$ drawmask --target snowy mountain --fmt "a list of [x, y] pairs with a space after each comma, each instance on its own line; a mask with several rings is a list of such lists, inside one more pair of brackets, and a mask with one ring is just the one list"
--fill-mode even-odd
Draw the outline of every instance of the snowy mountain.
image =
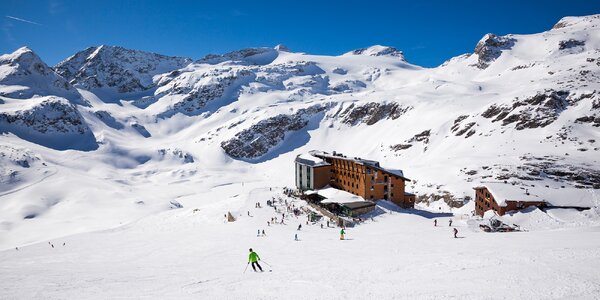
[[370, 47], [357, 49], [346, 53], [344, 55], [355, 55], [378, 56], [383, 56], [396, 57], [401, 60], [405, 61], [405, 56], [404, 58], [403, 52], [393, 47], [383, 46], [379, 45], [375, 45]]
[[11, 54], [0, 55], [0, 96], [3, 96], [18, 99], [24, 99], [31, 98], [35, 96], [43, 96], [54, 95], [74, 100], [80, 97], [79, 93], [62, 77], [49, 67], [30, 49], [26, 47], [22, 47]]
[[[44, 171], [15, 170], [18, 166], [2, 169], [0, 210], [2, 246], [25, 243], [70, 233], [108, 228], [166, 209], [197, 204], [196, 199], [220, 199], [218, 192], [224, 185], [266, 186], [294, 186], [293, 158], [299, 153], [314, 149], [339, 152], [380, 161], [384, 165], [400, 169], [412, 180], [407, 189], [417, 194], [419, 205], [450, 211], [452, 207], [472, 211], [473, 187], [488, 181], [557, 190], [586, 190], [592, 203], [598, 204], [600, 135], [600, 15], [564, 18], [545, 33], [500, 36], [488, 33], [474, 47], [474, 52], [456, 57], [435, 68], [425, 68], [408, 63], [399, 49], [377, 45], [333, 57], [293, 52], [281, 45], [274, 48], [248, 48], [220, 55], [210, 55], [195, 61], [109, 46], [90, 47], [70, 57], [51, 69], [26, 47], [0, 57], [0, 128], [4, 157], [11, 157], [11, 166], [22, 157], [36, 157], [52, 166], [52, 175], [46, 179]], [[51, 224], [61, 224], [48, 232], [32, 230]], [[80, 216], [77, 225], [66, 220], [74, 211]], [[57, 191], [54, 187], [69, 181], [69, 189]], [[29, 214], [31, 207], [41, 208]]]
[[[256, 298], [282, 299], [515, 298], [596, 298], [600, 289], [600, 241], [597, 237], [600, 214], [600, 15], [562, 18], [551, 30], [535, 34], [485, 35], [474, 47], [473, 52], [457, 56], [432, 69], [409, 64], [400, 50], [378, 45], [335, 56], [295, 53], [281, 44], [273, 48], [248, 48], [194, 60], [107, 46], [87, 48], [51, 69], [28, 47], [0, 56], [0, 262], [0, 299], [54, 298], [96, 298], [221, 299]], [[294, 187], [294, 158], [310, 150], [335, 151], [346, 155], [379, 161], [382, 165], [401, 170], [408, 179], [407, 190], [417, 195], [416, 209], [403, 209], [383, 200], [355, 228], [347, 228], [348, 240], [339, 240], [339, 228], [330, 227], [325, 218], [312, 224], [283, 204], [310, 211], [306, 202], [285, 195], [284, 187]], [[488, 184], [504, 191], [531, 194], [562, 206], [589, 205], [589, 210], [529, 208], [497, 217], [474, 218], [474, 187]], [[483, 233], [479, 227], [491, 218], [518, 225], [523, 233]], [[265, 274], [244, 271], [249, 246], [259, 251]], [[276, 199], [276, 207], [256, 207]], [[230, 213], [236, 222], [224, 222]]]
[[111, 88], [120, 93], [127, 93], [144, 91], [154, 87], [153, 76], [175, 70], [183, 67], [190, 63], [192, 59], [180, 57], [174, 57], [134, 50], [125, 49], [121, 47], [101, 45], [103, 46], [91, 47], [79, 52], [56, 65], [55, 70], [72, 84], [84, 89], [91, 90], [101, 88]]

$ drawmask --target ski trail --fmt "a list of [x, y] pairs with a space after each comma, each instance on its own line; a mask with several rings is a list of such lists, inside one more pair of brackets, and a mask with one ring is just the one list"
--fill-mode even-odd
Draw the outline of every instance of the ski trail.
[[55, 168], [54, 172], [32, 183], [26, 185], [22, 187], [18, 188], [2, 193], [0, 193], [0, 197], [2, 197], [21, 191], [30, 187], [36, 185], [53, 176], [57, 174], [58, 172], [59, 171]]

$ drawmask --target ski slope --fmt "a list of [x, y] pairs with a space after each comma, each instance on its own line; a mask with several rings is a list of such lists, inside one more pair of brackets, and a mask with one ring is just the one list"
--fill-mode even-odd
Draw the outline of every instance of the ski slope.
[[[287, 216], [284, 224], [267, 225], [267, 220], [282, 216], [266, 205], [266, 200], [281, 194], [279, 189], [269, 192], [269, 188], [236, 183], [217, 190], [225, 197], [219, 201], [195, 197], [182, 202], [191, 208], [176, 209], [150, 216], [118, 228], [49, 240], [55, 248], [45, 242], [0, 252], [2, 262], [0, 286], [4, 299], [28, 299], [35, 298], [58, 299], [156, 298], [167, 299], [413, 299], [596, 299], [600, 291], [600, 231], [598, 226], [575, 229], [537, 230], [526, 232], [498, 234], [483, 233], [466, 217], [421, 210], [403, 210], [390, 204], [378, 206], [375, 216], [357, 227], [347, 229], [346, 240], [339, 240], [339, 228], [321, 228], [319, 223], [307, 225], [305, 214], [298, 218]], [[250, 267], [244, 274], [250, 246], [260, 255], [265, 273], [254, 273]], [[223, 214], [230, 210], [239, 220], [225, 224]], [[451, 217], [459, 231], [459, 239], [454, 239], [448, 221]], [[266, 237], [257, 237], [257, 229], [265, 229]], [[254, 208], [255, 202], [261, 202], [263, 208]], [[438, 227], [433, 227], [433, 218], [438, 219]], [[298, 223], [304, 226], [297, 232]], [[300, 241], [293, 241], [296, 233]]]

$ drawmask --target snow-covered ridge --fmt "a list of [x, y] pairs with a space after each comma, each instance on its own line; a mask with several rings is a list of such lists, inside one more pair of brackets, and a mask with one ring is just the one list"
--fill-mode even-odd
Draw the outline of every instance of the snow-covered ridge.
[[393, 47], [379, 45], [375, 45], [370, 47], [357, 49], [344, 54], [345, 56], [352, 55], [361, 55], [379, 57], [381, 56], [397, 58], [405, 62], [405, 58], [403, 52]]
[[260, 65], [265, 65], [270, 63], [277, 58], [278, 52], [288, 50], [283, 46], [279, 45], [275, 48], [269, 48], [265, 47], [261, 48], [248, 48], [230, 52], [220, 55], [210, 54], [195, 62], [197, 63], [217, 64], [226, 62], [230, 64]]
[[13, 101], [9, 103], [5, 103], [0, 111], [0, 132], [11, 132], [23, 139], [51, 148], [58, 150], [75, 149], [87, 151], [96, 149], [97, 145], [93, 133], [75, 106], [66, 99], [53, 96], [45, 96], [47, 97], [34, 98], [27, 100], [27, 104], [22, 106], [20, 102]]
[[56, 73], [49, 67], [30, 49], [26, 47], [23, 47], [10, 54], [5, 54], [0, 56], [0, 96], [22, 99], [30, 98], [37, 95], [42, 96], [55, 95], [75, 100], [80, 97], [79, 93], [62, 77]]
[[103, 45], [96, 47], [91, 47], [79, 52], [56, 65], [55, 68], [57, 72], [69, 80], [72, 84], [85, 89], [112, 88], [121, 93], [126, 93], [144, 91], [154, 87], [153, 76], [182, 68], [191, 63], [191, 58], [173, 57], [152, 53], [127, 49], [120, 47]]

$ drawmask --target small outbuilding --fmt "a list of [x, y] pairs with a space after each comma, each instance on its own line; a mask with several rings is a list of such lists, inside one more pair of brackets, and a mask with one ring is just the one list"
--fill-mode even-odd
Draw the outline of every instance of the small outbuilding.
[[376, 208], [376, 204], [374, 202], [362, 199], [362, 197], [328, 186], [322, 189], [308, 192], [308, 200], [317, 204], [336, 214], [342, 215], [350, 217], [354, 217], [371, 212]]
[[592, 205], [593, 194], [588, 190], [572, 188], [558, 188], [535, 186], [525, 186], [508, 183], [494, 182], [489, 182], [474, 188], [475, 192], [475, 214], [483, 216], [486, 211], [493, 210], [499, 215], [504, 215], [506, 212], [524, 209], [533, 206], [540, 208], [550, 209], [557, 208], [571, 208], [581, 210], [589, 209]]

